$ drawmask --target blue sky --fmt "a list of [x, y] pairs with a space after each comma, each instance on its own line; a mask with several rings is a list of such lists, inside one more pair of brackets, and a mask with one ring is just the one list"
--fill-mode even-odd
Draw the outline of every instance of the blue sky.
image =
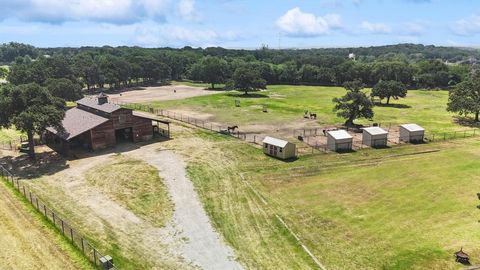
[[121, 45], [150, 47], [219, 46], [230, 48], [257, 48], [264, 45], [274, 48], [293, 48], [364, 46], [403, 43], [416, 43], [440, 45], [480, 47], [480, 1], [476, 0], [313, 0], [306, 1], [280, 0], [128, 0], [0, 0], [0, 43], [12, 41], [25, 42], [39, 47]]

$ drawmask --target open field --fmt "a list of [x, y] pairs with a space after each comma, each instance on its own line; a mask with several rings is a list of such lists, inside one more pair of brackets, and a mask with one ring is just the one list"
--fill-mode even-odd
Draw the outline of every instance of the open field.
[[124, 103], [141, 103], [148, 102], [152, 100], [160, 101], [165, 100], [179, 100], [193, 97], [211, 95], [220, 93], [218, 91], [214, 91], [206, 90], [200, 87], [193, 86], [179, 85], [167, 85], [169, 86], [147, 87], [142, 87], [138, 90], [134, 89], [134, 90], [123, 91], [116, 93], [109, 94], [110, 100], [111, 102], [115, 102], [120, 101]]
[[1, 269], [23, 269], [27, 270], [32, 269], [94, 269], [79, 252], [73, 249], [68, 242], [32, 208], [27, 204], [21, 201], [20, 197], [13, 194], [14, 190], [9, 188], [5, 185], [4, 180], [0, 178], [0, 195], [2, 202], [0, 205], [0, 249], [2, 252], [0, 254]]
[[[144, 102], [152, 105], [157, 108], [166, 109], [188, 116], [224, 125], [238, 125], [242, 132], [273, 133], [283, 130], [289, 135], [293, 129], [306, 128], [318, 128], [332, 126], [337, 126], [345, 121], [336, 116], [332, 111], [333, 105], [332, 98], [343, 95], [346, 91], [340, 87], [293, 86], [272, 85], [265, 91], [257, 92], [247, 96], [235, 91], [224, 92], [220, 94], [190, 98], [181, 100], [159, 101]], [[380, 123], [385, 126], [409, 123], [417, 123], [425, 127], [428, 132], [445, 132], [465, 129], [470, 127], [458, 125], [455, 120], [454, 115], [446, 111], [448, 96], [448, 91], [436, 91], [410, 90], [406, 99], [392, 100], [391, 106], [381, 105], [375, 107], [375, 116], [373, 121], [360, 120], [356, 122], [365, 124]], [[317, 113], [317, 120], [304, 119], [303, 115], [305, 110]], [[268, 113], [262, 113], [262, 105], [268, 106]], [[235, 107], [235, 100], [240, 100], [240, 107]]]
[[[208, 151], [215, 152], [235, 164], [209, 166], [215, 158], [214, 152], [203, 160], [198, 160], [191, 165], [190, 172], [215, 223], [252, 268], [311, 268], [311, 260], [301, 256], [301, 249], [287, 257], [284, 249], [299, 247], [294, 242], [275, 230], [270, 214], [277, 213], [281, 215], [320, 260], [330, 269], [380, 269], [458, 269], [452, 258], [452, 254], [463, 246], [472, 256], [474, 263], [480, 261], [480, 250], [476, 244], [480, 239], [478, 230], [475, 189], [480, 183], [479, 141], [474, 139], [388, 149], [377, 151], [367, 150], [345, 155], [319, 155], [303, 158], [293, 163], [287, 163], [263, 157], [259, 152], [215, 136], [209, 140], [218, 142]], [[271, 253], [282, 252], [288, 261], [277, 265], [262, 257], [263, 252], [256, 242], [270, 232], [274, 234], [269, 237], [268, 246]], [[261, 200], [254, 197], [237, 197], [244, 192], [249, 192], [247, 187], [241, 187], [240, 172], [249, 172], [246, 177], [257, 189], [270, 206], [262, 206]], [[440, 149], [441, 151], [414, 155], [418, 152]], [[266, 211], [264, 216], [252, 215], [257, 212]], [[248, 250], [256, 250], [255, 256]], [[277, 244], [284, 242], [281, 248]]]

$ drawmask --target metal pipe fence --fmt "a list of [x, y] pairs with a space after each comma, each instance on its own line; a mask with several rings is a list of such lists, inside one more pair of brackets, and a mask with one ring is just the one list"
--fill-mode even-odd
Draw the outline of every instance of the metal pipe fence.
[[[145, 104], [127, 103], [116, 103], [119, 105], [132, 109], [146, 111], [156, 115], [169, 118], [201, 128], [240, 139], [253, 144], [261, 145], [264, 136], [254, 133], [242, 132], [238, 130], [234, 131], [229, 130], [227, 126], [224, 126], [186, 115], [163, 109], [157, 109]], [[433, 142], [443, 140], [472, 137], [480, 135], [480, 129], [472, 129], [460, 131], [430, 133], [426, 133], [421, 140], [412, 140], [412, 138], [403, 138], [395, 133], [397, 125], [392, 123], [376, 123], [372, 126], [379, 126], [389, 132], [393, 131], [395, 135], [386, 139], [380, 139], [381, 141], [372, 143], [373, 147], [393, 146], [405, 143], [412, 143]], [[335, 151], [334, 149], [343, 147], [336, 145], [330, 145], [326, 143], [317, 143], [313, 138], [319, 136], [325, 136], [329, 128], [312, 128], [308, 129], [293, 129], [293, 137], [301, 139], [307, 146], [297, 146], [297, 154], [302, 155], [324, 152]], [[362, 140], [357, 139], [353, 139], [352, 144], [352, 150], [357, 150], [372, 147], [364, 144]], [[358, 128], [346, 128], [347, 131], [358, 133]]]
[[0, 178], [2, 178], [15, 189], [40, 213], [52, 224], [57, 228], [62, 235], [84, 254], [85, 257], [89, 260], [97, 267], [101, 269], [108, 269], [119, 270], [112, 261], [107, 260], [103, 253], [101, 252], [90, 242], [76, 230], [58, 214], [53, 210], [36, 195], [25, 185], [4, 167], [0, 165]]

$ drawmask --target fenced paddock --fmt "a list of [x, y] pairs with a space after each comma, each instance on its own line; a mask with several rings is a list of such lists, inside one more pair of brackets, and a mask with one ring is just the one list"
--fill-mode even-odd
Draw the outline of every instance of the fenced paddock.
[[[15, 189], [40, 213], [59, 230], [62, 235], [70, 241], [72, 245], [79, 249], [95, 266], [104, 269], [101, 259], [105, 255], [96, 248], [83, 236], [77, 231], [59, 215], [46, 204], [25, 185], [18, 179], [13, 176], [7, 169], [0, 165], [0, 178], [2, 178]], [[107, 269], [119, 270], [114, 264], [107, 263]]]
[[[269, 135], [256, 132], [245, 132], [238, 130], [232, 132], [228, 132], [228, 126], [199, 119], [186, 115], [163, 109], [157, 109], [145, 104], [117, 103], [118, 104], [131, 109], [144, 111], [192, 125], [196, 127], [231, 136], [240, 139], [258, 146], [262, 145], [262, 140]], [[294, 140], [302, 139], [297, 146], [297, 155], [301, 156], [321, 153], [332, 152], [329, 148], [333, 147], [327, 143], [327, 138], [324, 131], [338, 128], [333, 126], [326, 126], [322, 128], [293, 129], [290, 133]], [[480, 135], [480, 129], [465, 129], [465, 130], [446, 132], [441, 132], [433, 133], [425, 132], [424, 143], [472, 137]], [[400, 137], [399, 126], [391, 123], [377, 123], [378, 126], [388, 131], [387, 143], [387, 147], [409, 144]], [[345, 128], [353, 136], [352, 145], [352, 151], [359, 150], [372, 147], [362, 144], [362, 132], [356, 132], [353, 129]]]

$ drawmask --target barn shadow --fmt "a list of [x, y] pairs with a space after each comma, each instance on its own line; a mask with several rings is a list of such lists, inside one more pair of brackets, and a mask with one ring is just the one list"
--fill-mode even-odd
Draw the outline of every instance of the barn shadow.
[[93, 151], [84, 149], [77, 149], [71, 150], [69, 156], [63, 157], [70, 161], [82, 159], [92, 157], [106, 155], [114, 154], [118, 154], [131, 151], [136, 150], [144, 146], [171, 140], [171, 138], [162, 137], [158, 136], [153, 139], [149, 141], [143, 142], [139, 142], [135, 143], [129, 142], [118, 143], [114, 146], [100, 150]]
[[402, 104], [387, 104], [379, 102], [374, 102], [374, 105], [378, 107], [393, 108], [401, 109], [405, 109], [412, 108], [410, 105]]
[[52, 175], [65, 169], [69, 168], [67, 161], [63, 156], [52, 150], [48, 151], [36, 153], [36, 157], [33, 161], [27, 154], [22, 154], [15, 156], [5, 156], [0, 158], [0, 165], [4, 166], [17, 177], [24, 179], [33, 179], [48, 175]]

